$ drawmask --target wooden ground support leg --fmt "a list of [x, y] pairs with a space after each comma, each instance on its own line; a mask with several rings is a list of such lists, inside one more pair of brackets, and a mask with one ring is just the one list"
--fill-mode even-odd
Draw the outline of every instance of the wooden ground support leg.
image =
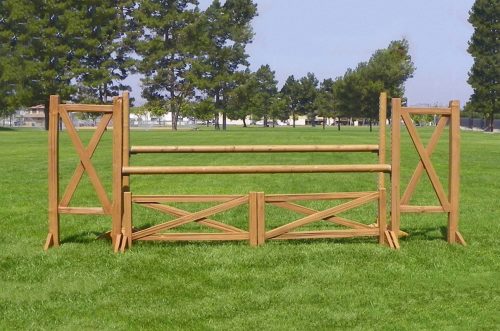
[[132, 246], [132, 230], [133, 232], [132, 225], [132, 192], [124, 192], [123, 197], [124, 208], [123, 217], [123, 227], [122, 231], [123, 237], [122, 242], [123, 240], [122, 247], [123, 247], [122, 252], [127, 247], [130, 249]]
[[385, 240], [389, 247], [393, 249], [400, 249], [399, 241], [394, 231], [388, 230], [384, 232], [385, 236]]
[[258, 246], [263, 244], [265, 240], [265, 231], [264, 208], [265, 201], [264, 198], [264, 192], [250, 192], [249, 195], [249, 242], [251, 246]]
[[387, 231], [386, 206], [386, 190], [385, 188], [381, 188], [380, 190], [379, 188], [378, 214], [378, 218], [379, 238], [379, 244], [383, 245], [388, 243], [386, 239], [385, 232]]

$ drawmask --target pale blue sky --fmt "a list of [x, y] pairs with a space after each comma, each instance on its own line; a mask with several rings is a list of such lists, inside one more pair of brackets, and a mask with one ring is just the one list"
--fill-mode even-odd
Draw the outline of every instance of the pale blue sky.
[[[390, 41], [404, 37], [409, 40], [412, 59], [417, 69], [413, 77], [406, 82], [406, 95], [410, 104], [437, 104], [446, 105], [450, 99], [459, 99], [462, 105], [468, 100], [472, 91], [466, 80], [473, 60], [466, 50], [473, 28], [467, 21], [469, 11], [475, 0], [382, 0], [376, 1], [362, 0], [256, 0], [259, 16], [252, 21], [255, 34], [253, 43], [247, 46], [252, 71], [257, 70], [260, 65], [269, 64], [274, 71], [280, 87], [290, 74], [300, 78], [308, 72], [313, 72], [321, 80], [325, 78], [333, 78], [343, 75], [347, 68], [354, 68], [360, 61], [367, 61], [375, 50], [387, 47]], [[140, 103], [140, 89], [138, 79], [132, 78], [133, 95]], [[212, 1], [208, 0], [200, 0], [200, 6], [203, 10]]]

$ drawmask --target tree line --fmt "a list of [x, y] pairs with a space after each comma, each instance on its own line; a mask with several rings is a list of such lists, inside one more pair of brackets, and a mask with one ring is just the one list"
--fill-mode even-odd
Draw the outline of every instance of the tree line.
[[[404, 39], [391, 42], [387, 48], [375, 51], [368, 61], [360, 63], [340, 77], [325, 79], [320, 83], [313, 72], [301, 77], [289, 76], [280, 90], [273, 69], [268, 65], [263, 65], [253, 73], [250, 69], [246, 47], [254, 37], [251, 22], [258, 14], [256, 4], [251, 0], [215, 0], [204, 10], [199, 9], [197, 0], [78, 0], [57, 1], [35, 0], [2, 0], [0, 4], [0, 109], [8, 112], [23, 106], [47, 103], [49, 94], [59, 94], [65, 100], [90, 103], [107, 103], [122, 90], [131, 89], [122, 82], [131, 74], [141, 74], [142, 96], [148, 101], [143, 108], [158, 115], [171, 111], [174, 130], [179, 116], [193, 116], [205, 120], [214, 119], [216, 129], [225, 129], [227, 119], [242, 119], [247, 126], [246, 119], [263, 120], [264, 125], [291, 118], [294, 126], [297, 115], [307, 116], [313, 126], [317, 117], [364, 117], [371, 121], [377, 118], [379, 93], [386, 90], [389, 95], [403, 97], [405, 81], [412, 76], [415, 69], [410, 57], [408, 41]], [[222, 113], [222, 123], [218, 122]]]

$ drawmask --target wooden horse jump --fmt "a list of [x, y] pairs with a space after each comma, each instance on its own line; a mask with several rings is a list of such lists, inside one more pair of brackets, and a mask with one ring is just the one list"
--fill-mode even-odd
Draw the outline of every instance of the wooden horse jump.
[[[49, 234], [44, 249], [59, 245], [59, 214], [99, 214], [112, 216], [112, 227], [110, 233], [115, 251], [123, 251], [135, 241], [247, 240], [253, 246], [261, 245], [267, 240], [305, 239], [312, 238], [378, 237], [380, 243], [399, 249], [399, 217], [402, 212], [447, 212], [449, 216], [449, 232], [448, 241], [465, 243], [457, 230], [458, 218], [458, 154], [459, 150], [458, 103], [452, 102], [449, 109], [411, 109], [401, 108], [400, 99], [393, 99], [392, 164], [386, 163], [386, 121], [387, 97], [385, 93], [380, 95], [379, 145], [292, 145], [188, 146], [130, 146], [128, 92], [116, 98], [110, 106], [60, 104], [58, 96], [51, 96], [49, 143]], [[251, 192], [247, 195], [138, 195], [133, 193], [130, 187], [130, 176], [172, 174], [248, 174], [271, 173], [332, 173], [336, 172], [365, 173], [378, 173], [377, 190], [365, 192], [344, 192], [301, 194], [283, 194], [267, 195], [262, 192]], [[344, 152], [366, 152], [378, 154], [378, 162], [373, 164], [319, 165], [180, 166], [130, 166], [130, 155], [146, 153], [256, 153]], [[113, 149], [112, 202], [107, 196], [91, 161], [92, 155], [106, 127], [113, 120]], [[59, 142], [58, 129], [60, 119], [64, 123], [80, 160], [63, 197], [59, 196], [58, 146]], [[404, 195], [400, 198], [399, 188], [400, 168], [400, 120], [401, 116], [407, 127], [421, 159]], [[449, 196], [445, 196], [429, 158], [447, 121], [442, 119], [451, 118], [450, 129], [450, 187]], [[83, 146], [69, 117], [68, 112], [101, 112], [103, 116], [87, 148]], [[427, 171], [441, 203], [441, 207], [409, 206], [408, 202], [423, 171]], [[102, 205], [98, 207], [67, 207], [82, 176], [86, 170]], [[409, 117], [413, 113], [428, 113], [442, 116], [428, 147], [424, 148], [418, 137]], [[132, 205], [138, 205], [177, 217], [173, 220], [138, 230], [133, 228]], [[305, 216], [275, 228], [265, 229], [265, 204], [270, 204]], [[242, 205], [248, 205], [248, 230], [243, 229], [210, 219], [213, 215]], [[339, 216], [344, 212], [373, 202], [377, 203], [376, 225], [369, 225]], [[294, 203], [298, 201], [323, 200], [341, 200], [348, 201], [322, 211], [316, 210]], [[318, 221], [326, 221], [348, 228], [341, 230], [295, 231], [300, 227]], [[214, 202], [219, 204], [196, 212], [190, 212], [167, 204], [177, 202]], [[193, 222], [218, 231], [217, 233], [185, 233], [168, 231]], [[391, 174], [392, 201], [391, 206], [391, 222], [389, 228], [387, 222], [385, 173]]]

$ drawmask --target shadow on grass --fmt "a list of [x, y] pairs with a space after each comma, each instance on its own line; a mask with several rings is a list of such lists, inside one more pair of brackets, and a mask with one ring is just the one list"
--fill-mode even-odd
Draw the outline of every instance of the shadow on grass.
[[446, 241], [447, 235], [447, 226], [442, 226], [437, 228], [433, 227], [426, 228], [414, 229], [407, 231], [409, 235], [405, 237], [400, 238], [401, 241], [411, 242], [412, 241]]
[[[353, 237], [351, 238], [328, 238], [308, 239], [286, 240], [268, 239], [264, 244], [285, 245], [303, 245], [307, 246], [309, 245], [329, 243], [332, 244], [349, 244], [378, 243], [378, 237]], [[408, 236], [400, 238], [400, 241], [408, 242], [421, 241], [446, 241], [447, 231], [447, 226], [442, 226], [438, 228], [433, 227], [427, 228], [410, 230]], [[177, 247], [197, 245], [206, 246], [235, 245], [248, 245], [248, 240], [229, 241], [207, 241], [202, 240], [198, 241], [147, 241], [135, 242], [135, 245], [160, 245], [168, 247]], [[94, 231], [92, 232], [82, 232], [71, 235], [61, 239], [61, 244], [67, 243], [88, 244], [100, 240], [111, 241], [111, 238], [105, 233]], [[145, 230], [154, 224], [149, 225], [143, 225], [139, 228], [135, 228], [134, 231]]]
[[73, 234], [69, 236], [65, 236], [64, 238], [61, 238], [61, 244], [69, 243], [84, 244], [88, 244], [96, 241], [97, 240], [104, 240], [111, 241], [111, 238], [105, 233], [94, 231], [90, 232], [82, 232]]
[[6, 127], [0, 127], [0, 132], [6, 131], [10, 131], [11, 132], [16, 130], [14, 128]]

